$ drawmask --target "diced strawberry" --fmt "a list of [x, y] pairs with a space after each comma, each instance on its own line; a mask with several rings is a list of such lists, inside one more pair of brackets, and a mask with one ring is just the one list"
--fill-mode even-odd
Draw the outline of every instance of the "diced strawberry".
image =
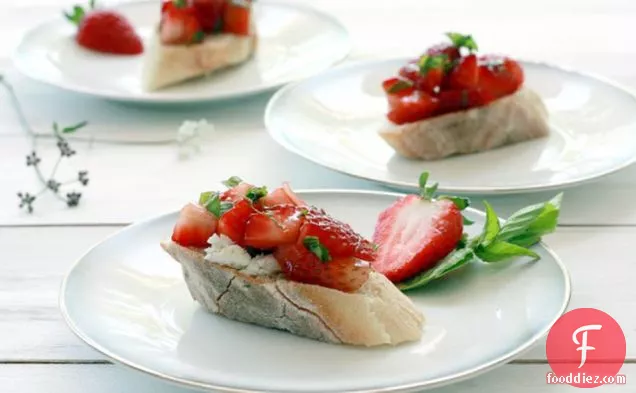
[[270, 207], [280, 205], [285, 205], [289, 204], [299, 206], [303, 206], [306, 204], [301, 199], [297, 197], [288, 184], [289, 183], [284, 183], [284, 185], [278, 188], [271, 192], [267, 195], [260, 199], [261, 205], [264, 207]]
[[197, 18], [204, 32], [211, 33], [211, 32], [220, 31], [222, 27], [222, 20], [229, 0], [190, 0], [196, 12]]
[[204, 34], [195, 9], [184, 0], [173, 0], [172, 2], [164, 3], [162, 7], [162, 13], [160, 25], [160, 38], [162, 43], [166, 45], [177, 45], [190, 44], [200, 42], [204, 39]]
[[432, 267], [454, 249], [460, 240], [463, 232], [463, 219], [460, 211], [453, 202], [446, 200], [430, 201], [415, 195], [408, 195], [398, 200], [380, 214], [373, 238], [374, 242], [379, 245], [378, 256], [372, 264], [375, 269], [394, 282], [400, 282]]
[[277, 247], [274, 254], [284, 274], [288, 279], [302, 283], [318, 285], [346, 292], [356, 292], [368, 279], [369, 274], [372, 270], [368, 262], [358, 260], [353, 257], [340, 258], [336, 257], [324, 262], [311, 252], [306, 249], [302, 242]]
[[445, 90], [447, 91], [442, 91], [438, 94], [439, 104], [437, 113], [440, 114], [459, 111], [468, 109], [479, 106], [484, 104], [481, 99], [481, 96], [477, 90]]
[[386, 94], [392, 95], [400, 97], [405, 96], [412, 94], [415, 88], [413, 82], [409, 80], [402, 77], [396, 77], [394, 78], [390, 78], [383, 81], [382, 86]]
[[230, 238], [235, 244], [244, 245], [244, 236], [247, 223], [250, 217], [255, 211], [250, 201], [242, 199], [235, 203], [233, 207], [220, 217], [218, 224], [217, 232]]
[[205, 248], [208, 244], [208, 239], [215, 233], [217, 226], [217, 219], [213, 214], [209, 212], [202, 206], [191, 203], [185, 206], [181, 210], [173, 231], [172, 240], [184, 247], [190, 247]]
[[479, 85], [481, 93], [485, 100], [490, 101], [513, 93], [519, 89], [524, 81], [524, 72], [520, 65], [512, 59], [492, 56], [480, 58], [479, 75]]
[[349, 225], [335, 219], [328, 215], [322, 210], [313, 207], [305, 208], [304, 216], [305, 221], [300, 230], [299, 238], [303, 239], [308, 236], [313, 236], [318, 238], [320, 242], [327, 248], [331, 256], [335, 258], [352, 256], [369, 261], [374, 259], [376, 255], [375, 248], [373, 244], [355, 232]]
[[249, 190], [254, 187], [252, 184], [242, 182], [234, 187], [227, 190], [221, 194], [220, 198], [222, 201], [235, 202], [239, 201], [244, 199]]
[[243, 242], [245, 246], [249, 246], [260, 249], [270, 249], [284, 244], [295, 243], [298, 238], [300, 228], [303, 221], [300, 209], [296, 206], [292, 204], [280, 204], [266, 209], [263, 212], [251, 215], [246, 226]]
[[233, 0], [226, 6], [223, 21], [223, 31], [226, 33], [245, 36], [250, 34], [250, 19], [251, 5], [248, 0], [243, 0], [239, 3], [237, 0]]
[[407, 64], [400, 68], [399, 73], [398, 71], [399, 76], [410, 81], [415, 82], [420, 76], [420, 68], [418, 64], [418, 59], [407, 62]]
[[412, 95], [392, 100], [392, 96], [389, 96], [389, 101], [390, 109], [388, 115], [389, 120], [396, 124], [403, 124], [418, 121], [428, 117], [434, 114], [437, 108], [437, 102], [434, 98], [423, 92], [417, 91], [412, 94]]
[[446, 55], [449, 61], [454, 61], [460, 57], [460, 53], [458, 48], [453, 45], [449, 43], [445, 43], [433, 46], [426, 51], [426, 55], [433, 56], [442, 54]]
[[476, 55], [472, 54], [460, 59], [458, 63], [451, 72], [450, 77], [450, 88], [459, 90], [464, 89], [473, 89], [477, 87], [479, 80], [479, 70]]
[[442, 84], [445, 75], [443, 67], [436, 68], [430, 69], [415, 82], [415, 89], [426, 92], [428, 94], [436, 94]]

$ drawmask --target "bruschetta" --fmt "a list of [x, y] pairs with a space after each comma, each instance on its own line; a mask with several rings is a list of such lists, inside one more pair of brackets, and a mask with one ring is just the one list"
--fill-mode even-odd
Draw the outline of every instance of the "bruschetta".
[[257, 43], [257, 33], [254, 22], [251, 0], [164, 0], [161, 12], [161, 19], [151, 38], [144, 60], [143, 71], [143, 85], [146, 90], [153, 91], [199, 77], [205, 76], [226, 68], [239, 65], [250, 59], [255, 51]]
[[375, 271], [370, 262], [375, 259], [377, 248], [347, 225], [335, 219], [319, 208], [308, 205], [297, 197], [287, 184], [269, 193], [264, 187], [256, 187], [232, 177], [225, 192], [203, 192], [198, 202], [188, 204], [181, 210], [170, 239], [161, 243], [162, 248], [181, 264], [185, 282], [193, 299], [210, 312], [234, 320], [289, 332], [295, 335], [330, 343], [363, 346], [395, 345], [421, 339], [424, 317], [422, 312], [384, 275]]
[[540, 96], [524, 83], [524, 71], [518, 62], [508, 57], [476, 54], [477, 46], [472, 37], [455, 33], [448, 33], [451, 43], [438, 45], [428, 49], [420, 58], [411, 61], [400, 69], [397, 76], [384, 80], [383, 85], [389, 105], [386, 122], [379, 131], [380, 136], [400, 155], [410, 159], [435, 160], [455, 155], [475, 153], [547, 136], [549, 132], [548, 112]]

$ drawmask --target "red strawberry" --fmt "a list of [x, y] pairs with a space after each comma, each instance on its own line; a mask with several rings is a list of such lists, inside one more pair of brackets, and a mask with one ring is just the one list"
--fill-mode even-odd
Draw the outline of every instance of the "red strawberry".
[[222, 20], [226, 9], [228, 5], [228, 0], [189, 0], [191, 1], [196, 12], [197, 17], [201, 25], [202, 29], [206, 32], [214, 32], [219, 30], [222, 26]]
[[299, 198], [292, 190], [288, 183], [284, 183], [282, 187], [280, 187], [275, 190], [271, 192], [266, 196], [260, 199], [261, 206], [268, 207], [279, 205], [292, 204], [298, 206], [304, 206], [307, 204]]
[[279, 205], [268, 208], [261, 213], [251, 215], [246, 225], [244, 237], [244, 245], [260, 249], [270, 249], [283, 244], [295, 243], [298, 238], [300, 228], [303, 221], [301, 216], [301, 212], [299, 208], [291, 203], [287, 205]]
[[380, 214], [373, 238], [374, 242], [379, 245], [378, 257], [372, 262], [374, 269], [383, 274], [393, 282], [399, 282], [411, 277], [433, 266], [455, 248], [462, 237], [463, 229], [463, 220], [461, 212], [454, 203], [448, 200], [431, 201], [416, 195], [408, 195], [398, 200]]
[[382, 86], [385, 93], [399, 97], [406, 96], [412, 94], [414, 90], [414, 86], [412, 81], [402, 77], [396, 78], [390, 78], [383, 81]]
[[255, 186], [244, 182], [240, 182], [239, 184], [227, 190], [221, 194], [220, 199], [223, 201], [236, 202], [244, 199], [249, 190]]
[[208, 246], [208, 239], [215, 233], [217, 226], [217, 218], [203, 207], [199, 205], [189, 204], [182, 208], [173, 231], [172, 240], [184, 247], [193, 247], [204, 248]]
[[370, 261], [374, 259], [376, 255], [375, 248], [372, 243], [365, 239], [354, 231], [350, 226], [329, 216], [323, 211], [314, 207], [305, 208], [304, 215], [305, 221], [300, 230], [300, 238], [301, 240], [308, 236], [317, 237], [322, 245], [326, 247], [332, 257], [336, 258], [353, 256], [361, 259]]
[[441, 67], [437, 67], [428, 70], [425, 75], [421, 76], [416, 82], [415, 85], [415, 89], [423, 91], [429, 94], [434, 94], [441, 86], [445, 76], [444, 73], [444, 69]]
[[235, 244], [243, 245], [245, 230], [247, 222], [250, 217], [255, 211], [250, 201], [243, 199], [235, 203], [233, 207], [222, 215], [219, 220], [217, 232], [230, 238]]
[[84, 47], [95, 51], [114, 54], [131, 55], [136, 55], [143, 52], [143, 44], [139, 36], [129, 21], [121, 14], [115, 11], [109, 10], [93, 10], [91, 2], [91, 9], [87, 12], [80, 6], [75, 6], [72, 13], [65, 13], [66, 18], [79, 27], [76, 37], [78, 44]]
[[449, 61], [453, 61], [459, 58], [460, 56], [459, 48], [458, 48], [452, 44], [443, 43], [438, 45], [433, 46], [426, 51], [426, 55], [433, 56], [442, 54], [446, 56]]
[[473, 54], [462, 58], [461, 59], [451, 72], [449, 82], [451, 88], [460, 90], [463, 89], [473, 89], [478, 86], [479, 78], [479, 68], [477, 62], [477, 57]]
[[399, 97], [389, 96], [389, 103], [390, 109], [388, 115], [389, 120], [396, 124], [403, 124], [418, 121], [431, 116], [435, 113], [438, 103], [433, 97], [423, 92], [415, 91], [411, 96]]
[[249, 35], [250, 31], [250, 13], [251, 5], [249, 0], [244, 0], [239, 4], [237, 0], [232, 1], [226, 6], [223, 18], [223, 32], [238, 35]]
[[485, 100], [490, 101], [513, 93], [524, 83], [524, 73], [519, 63], [509, 58], [493, 56], [480, 58], [479, 74], [480, 92]]
[[163, 4], [160, 26], [160, 38], [162, 43], [166, 45], [177, 45], [201, 42], [205, 37], [195, 9], [184, 0], [175, 0]]
[[358, 260], [353, 257], [334, 257], [324, 262], [311, 252], [301, 243], [278, 246], [274, 254], [283, 272], [288, 279], [299, 282], [327, 287], [346, 292], [353, 292], [357, 290], [367, 281], [371, 268], [368, 262]]

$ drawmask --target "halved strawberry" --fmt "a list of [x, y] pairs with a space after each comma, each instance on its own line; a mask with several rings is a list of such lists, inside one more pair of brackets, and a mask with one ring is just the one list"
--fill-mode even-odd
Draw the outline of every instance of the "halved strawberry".
[[270, 207], [278, 205], [284, 205], [289, 204], [297, 206], [304, 206], [307, 204], [299, 198], [292, 190], [288, 183], [284, 183], [283, 186], [278, 188], [267, 195], [260, 199], [260, 202], [263, 207]]
[[369, 274], [372, 270], [368, 262], [361, 261], [353, 257], [333, 257], [328, 260], [324, 261], [306, 248], [302, 243], [302, 239], [297, 243], [280, 246], [275, 250], [274, 254], [284, 274], [288, 279], [299, 282], [327, 287], [346, 292], [353, 292], [359, 289], [368, 279]]
[[418, 121], [429, 117], [433, 115], [437, 109], [437, 100], [423, 92], [415, 91], [411, 96], [399, 97], [389, 96], [389, 103], [390, 109], [387, 116], [388, 116], [389, 120], [396, 124], [403, 124]]
[[219, 220], [218, 225], [217, 232], [230, 238], [235, 244], [243, 245], [245, 230], [247, 222], [251, 215], [255, 213], [255, 211], [250, 201], [242, 199], [235, 203], [233, 207], [222, 215]]
[[285, 244], [293, 243], [297, 241], [301, 225], [303, 221], [301, 212], [299, 208], [292, 204], [284, 204], [267, 208], [261, 213], [251, 215], [247, 223], [243, 241], [245, 246], [249, 246], [260, 249], [270, 249]]
[[333, 258], [345, 257], [356, 257], [360, 259], [370, 261], [375, 258], [376, 254], [374, 245], [354, 231], [349, 225], [337, 220], [326, 214], [323, 210], [312, 207], [304, 209], [304, 215], [305, 221], [300, 230], [300, 239], [307, 237], [317, 237], [322, 245], [326, 247]]
[[218, 221], [216, 217], [202, 206], [190, 203], [182, 208], [174, 228], [172, 236], [173, 241], [185, 247], [193, 247], [204, 248], [208, 246], [208, 240], [216, 231]]
[[416, 195], [409, 195], [399, 199], [380, 214], [372, 240], [379, 245], [378, 256], [372, 263], [373, 267], [392, 281], [399, 282], [411, 277], [433, 266], [455, 248], [462, 237], [463, 229], [463, 218], [461, 212], [451, 200], [441, 200], [431, 201]]

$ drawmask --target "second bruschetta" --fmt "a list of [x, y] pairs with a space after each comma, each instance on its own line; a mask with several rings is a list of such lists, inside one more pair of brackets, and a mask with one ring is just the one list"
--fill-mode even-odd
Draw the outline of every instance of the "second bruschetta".
[[431, 48], [425, 54], [401, 68], [398, 76], [386, 80], [382, 83], [389, 103], [387, 122], [379, 131], [380, 136], [400, 155], [411, 159], [434, 160], [460, 154], [476, 153], [549, 135], [548, 112], [540, 96], [524, 84], [524, 73], [520, 64], [510, 58], [497, 56], [480, 56], [476, 55], [477, 46], [471, 36], [449, 33], [452, 43]]

